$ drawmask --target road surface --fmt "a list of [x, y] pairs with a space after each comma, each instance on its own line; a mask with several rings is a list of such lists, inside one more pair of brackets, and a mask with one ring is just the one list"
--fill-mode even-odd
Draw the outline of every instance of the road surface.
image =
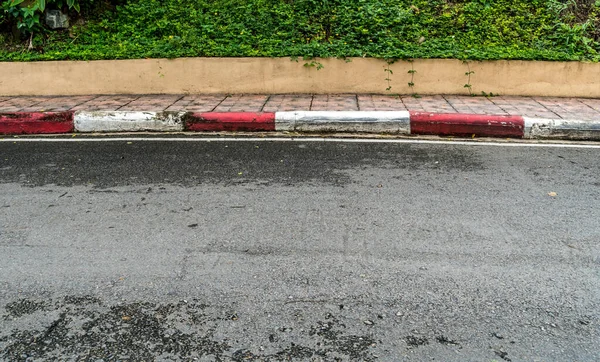
[[69, 360], [112, 361], [185, 360], [222, 361], [600, 361], [600, 149], [581, 148], [395, 143], [296, 141], [175, 141], [130, 139], [101, 142], [0, 142], [0, 361]]

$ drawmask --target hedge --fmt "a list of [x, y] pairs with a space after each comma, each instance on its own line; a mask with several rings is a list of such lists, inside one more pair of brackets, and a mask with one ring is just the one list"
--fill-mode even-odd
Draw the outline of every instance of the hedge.
[[5, 17], [4, 45], [0, 47], [0, 61], [117, 59], [195, 57], [373, 57], [391, 59], [429, 58], [556, 60], [598, 61], [600, 49], [598, 32], [600, 7], [600, 0], [332, 0], [131, 0], [116, 6], [97, 2], [94, 9], [105, 8], [104, 12], [92, 16], [84, 13], [71, 29], [64, 31], [48, 31], [33, 35], [33, 50], [26, 51], [26, 34], [18, 42], [11, 42]]

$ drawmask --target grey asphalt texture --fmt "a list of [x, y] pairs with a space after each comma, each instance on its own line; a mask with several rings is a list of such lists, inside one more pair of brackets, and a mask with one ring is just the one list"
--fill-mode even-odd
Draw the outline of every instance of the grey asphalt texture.
[[459, 145], [286, 142], [155, 142], [53, 143], [0, 143], [0, 360], [7, 361], [189, 361], [600, 361], [600, 149], [581, 149], [472, 146]]

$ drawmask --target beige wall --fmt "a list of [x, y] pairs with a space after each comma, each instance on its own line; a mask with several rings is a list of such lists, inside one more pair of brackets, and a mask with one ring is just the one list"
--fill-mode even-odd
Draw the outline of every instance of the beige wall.
[[[387, 93], [387, 63], [381, 60], [365, 58], [354, 58], [349, 62], [336, 59], [322, 59], [323, 70], [304, 66], [305, 61], [292, 61], [288, 58], [183, 58], [174, 60], [160, 59], [144, 59], [140, 60], [29, 62], [22, 63], [0, 62], [0, 95], [44, 95], [194, 93], [322, 93], [439, 94], [468, 94], [466, 72], [473, 71], [471, 78], [472, 90], [476, 95], [482, 92], [506, 95], [518, 95], [600, 97], [600, 63], [500, 61], [469, 62], [469, 66], [458, 60], [416, 60], [412, 62], [400, 61], [391, 65], [391, 91]], [[414, 67], [414, 89], [408, 87], [410, 67]]]

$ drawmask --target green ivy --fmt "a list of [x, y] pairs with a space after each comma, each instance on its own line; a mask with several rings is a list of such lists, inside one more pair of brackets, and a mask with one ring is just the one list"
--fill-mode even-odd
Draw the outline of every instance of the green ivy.
[[47, 6], [51, 6], [59, 9], [66, 6], [69, 9], [73, 9], [78, 12], [80, 11], [80, 3], [76, 0], [5, 0], [0, 3], [0, 9], [3, 10], [5, 16], [2, 22], [10, 23], [12, 18], [17, 28], [26, 34], [30, 34], [43, 30], [42, 19], [43, 14]]
[[[68, 36], [63, 32], [50, 32], [44, 38], [42, 47], [30, 52], [16, 51], [11, 47], [0, 48], [0, 60], [13, 61], [77, 59], [82, 60], [102, 59], [165, 58], [204, 56], [211, 57], [373, 57], [389, 59], [431, 58], [557, 60], [599, 61], [600, 47], [597, 36], [600, 1], [577, 0], [312, 0], [130, 0], [86, 23], [72, 28]], [[586, 20], [575, 20], [572, 3], [590, 2]]]

